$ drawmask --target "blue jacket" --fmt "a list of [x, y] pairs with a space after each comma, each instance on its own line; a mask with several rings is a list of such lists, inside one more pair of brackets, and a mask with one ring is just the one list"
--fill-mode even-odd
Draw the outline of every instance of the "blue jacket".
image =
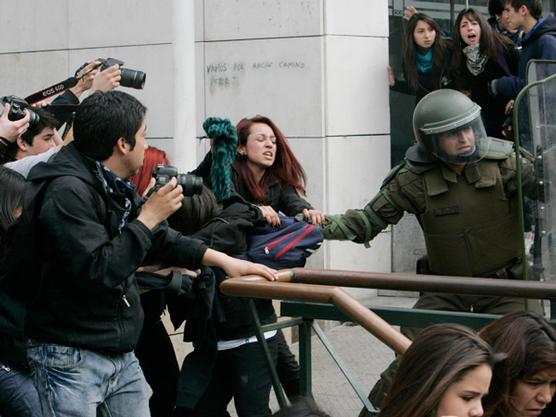
[[549, 16], [538, 21], [531, 31], [524, 35], [522, 42], [522, 49], [519, 63], [518, 76], [508, 76], [500, 78], [495, 81], [494, 90], [497, 95], [510, 99], [515, 98], [519, 92], [525, 85], [526, 72], [528, 62], [532, 59], [556, 60], [556, 18]]

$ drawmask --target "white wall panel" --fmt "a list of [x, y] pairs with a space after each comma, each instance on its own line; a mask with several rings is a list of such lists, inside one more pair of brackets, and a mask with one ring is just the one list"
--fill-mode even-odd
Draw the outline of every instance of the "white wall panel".
[[269, 116], [291, 137], [322, 137], [322, 58], [321, 38], [296, 38], [289, 39], [255, 40], [205, 43], [205, 72], [206, 116], [228, 117], [234, 122], [249, 115], [262, 114]]
[[[324, 161], [325, 156], [324, 151], [324, 138], [296, 138], [288, 137], [288, 141], [295, 155], [306, 172], [307, 180], [307, 194], [304, 198], [315, 208], [325, 211], [324, 204], [324, 192], [323, 192], [325, 172]], [[283, 134], [288, 135], [287, 131], [283, 130]], [[279, 126], [281, 130], [283, 126]]]
[[23, 53], [7, 54], [0, 55], [0, 66], [3, 70], [0, 79], [0, 95], [16, 95], [21, 97], [25, 97], [39, 90], [41, 90], [57, 82], [64, 80], [70, 75], [68, 72], [68, 51], [48, 51], [46, 52]]
[[[204, 12], [205, 8], [204, 7], [204, 0], [194, 0], [195, 25], [195, 42], [199, 42], [204, 40], [205, 25]], [[178, 0], [181, 1], [183, 0]]]
[[390, 133], [388, 104], [389, 90], [387, 77], [388, 55], [388, 40], [384, 38], [325, 36], [326, 60], [326, 135], [353, 135], [386, 134]]
[[0, 49], [2, 53], [59, 49], [64, 49], [68, 47], [68, 37], [69, 27], [67, 19], [68, 13], [68, 0], [50, 0], [16, 1], [3, 0], [1, 5], [0, 20]]
[[[327, 137], [327, 167], [328, 173], [325, 197], [327, 201], [327, 214], [340, 214], [349, 209], [362, 209], [378, 191], [383, 180], [389, 171], [390, 151], [388, 136], [364, 136], [360, 137]], [[327, 244], [325, 268], [371, 271], [389, 271], [391, 263], [390, 257], [391, 241], [391, 234], [388, 228], [385, 232], [379, 234], [371, 243], [371, 249], [367, 249], [362, 245], [346, 242], [331, 241]]]
[[68, 20], [64, 23], [69, 28], [69, 48], [100, 47], [123, 45], [134, 45], [172, 43], [172, 2], [168, 0], [97, 0], [93, 1], [77, 0], [70, 0], [68, 4]]
[[388, 136], [363, 136], [361, 137], [337, 137], [327, 138], [328, 183], [326, 189], [326, 198], [328, 202], [328, 212], [332, 214], [341, 213], [350, 208], [362, 208], [378, 192], [383, 180], [390, 169], [390, 146]]
[[205, 40], [211, 41], [216, 40], [265, 38], [321, 35], [323, 26], [322, 9], [322, 0], [275, 0], [271, 1], [249, 0], [224, 1], [220, 0], [205, 0]]
[[324, 2], [325, 34], [330, 35], [350, 35], [363, 36], [388, 37], [388, 0], [329, 0]]

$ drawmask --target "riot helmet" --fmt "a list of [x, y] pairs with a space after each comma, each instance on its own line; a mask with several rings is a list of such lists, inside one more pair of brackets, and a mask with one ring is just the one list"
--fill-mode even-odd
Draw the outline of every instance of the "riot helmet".
[[463, 93], [449, 89], [441, 89], [432, 92], [423, 97], [416, 107], [413, 116], [413, 126], [415, 137], [419, 145], [424, 151], [438, 159], [450, 164], [462, 164], [477, 161], [484, 157], [489, 149], [490, 140], [487, 136], [481, 117], [481, 108]]

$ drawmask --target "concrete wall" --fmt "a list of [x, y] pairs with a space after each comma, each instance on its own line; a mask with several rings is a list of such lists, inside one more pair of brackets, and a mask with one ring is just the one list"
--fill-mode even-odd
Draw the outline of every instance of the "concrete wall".
[[[328, 213], [343, 212], [346, 208], [362, 207], [375, 193], [388, 170], [390, 158], [388, 92], [386, 70], [388, 59], [388, 0], [279, 0], [262, 2], [258, 0], [191, 0], [195, 7], [195, 56], [197, 79], [197, 122], [197, 135], [202, 136], [201, 122], [208, 116], [229, 117], [235, 124], [240, 118], [258, 113], [268, 115], [280, 126], [307, 172], [309, 182], [307, 199], [316, 207]], [[127, 67], [147, 72], [145, 90], [125, 89], [148, 106], [148, 139], [150, 144], [163, 148], [173, 157], [176, 143], [184, 138], [173, 138], [174, 118], [184, 117], [174, 110], [172, 97], [174, 81], [173, 44], [173, 5], [171, 0], [98, 0], [92, 3], [81, 0], [38, 0], [31, 2], [4, 2], [0, 19], [0, 93], [24, 96], [68, 77], [84, 62], [99, 57], [114, 57], [125, 61]], [[389, 271], [391, 264], [390, 234], [388, 230], [375, 240], [371, 249], [350, 243], [329, 243], [310, 260], [310, 266], [379, 271]], [[195, 149], [185, 149], [201, 158], [206, 150], [206, 143], [199, 143]]]
[[[307, 198], [313, 205], [329, 213], [343, 212], [347, 208], [362, 207], [379, 187], [381, 180], [389, 169], [389, 117], [386, 72], [388, 56], [388, 4], [386, 0], [369, 2], [364, 0], [334, 1], [313, 0], [261, 2], [257, 0], [241, 0], [233, 2], [205, 0], [203, 33], [198, 33], [198, 58], [202, 59], [204, 88], [197, 102], [204, 102], [204, 116], [225, 116], [236, 122], [241, 118], [259, 113], [271, 117], [281, 128], [307, 172], [309, 184]], [[390, 270], [390, 234], [385, 232], [373, 242], [373, 248], [369, 250], [351, 243], [329, 243], [309, 261], [310, 266], [381, 271]]]

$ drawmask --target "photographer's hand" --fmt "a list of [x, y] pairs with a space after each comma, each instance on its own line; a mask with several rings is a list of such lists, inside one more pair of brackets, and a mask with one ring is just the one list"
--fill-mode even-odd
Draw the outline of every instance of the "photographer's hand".
[[176, 186], [177, 182], [174, 177], [170, 182], [152, 194], [143, 205], [140, 213], [137, 219], [152, 231], [158, 224], [167, 219], [167, 218], [181, 207], [183, 198], [181, 186]]
[[94, 69], [99, 66], [100, 62], [96, 61], [92, 61], [89, 63], [79, 71], [78, 75], [86, 74], [78, 81], [77, 85], [69, 89], [76, 97], [80, 97], [83, 93], [91, 88], [96, 74], [99, 70]]
[[119, 86], [121, 77], [121, 71], [118, 65], [114, 65], [106, 69], [97, 73], [93, 81], [92, 91], [100, 91], [104, 92], [112, 90]]
[[30, 116], [26, 110], [26, 116], [19, 120], [14, 121], [8, 120], [8, 115], [10, 111], [10, 104], [6, 103], [4, 106], [0, 120], [0, 138], [5, 141], [10, 142], [15, 142], [16, 139], [28, 129]]

